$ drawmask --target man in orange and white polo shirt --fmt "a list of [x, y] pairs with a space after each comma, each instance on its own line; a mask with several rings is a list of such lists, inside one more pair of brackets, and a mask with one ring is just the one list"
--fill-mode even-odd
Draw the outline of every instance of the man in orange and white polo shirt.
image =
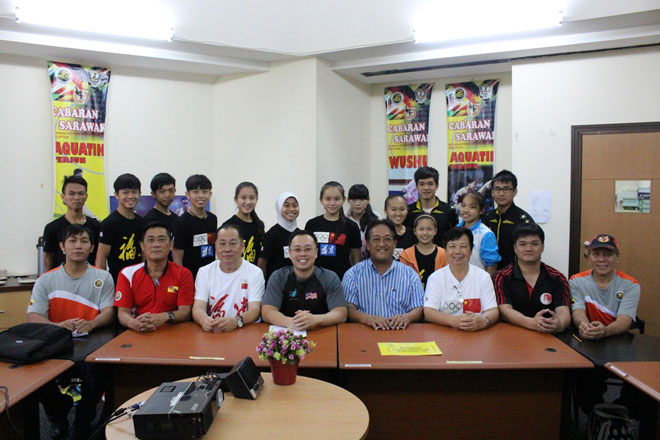
[[569, 283], [572, 300], [572, 317], [581, 337], [587, 339], [599, 339], [620, 334], [627, 332], [636, 316], [636, 311], [640, 296], [640, 286], [637, 280], [626, 274], [616, 270], [616, 265], [619, 255], [617, 240], [609, 234], [599, 234], [591, 240], [588, 246], [588, 257], [593, 269], [573, 275], [570, 279]]
[[[65, 263], [41, 276], [35, 284], [27, 311], [27, 322], [46, 323], [58, 325], [78, 334], [84, 334], [111, 324], [113, 320], [113, 301], [114, 285], [110, 273], [87, 264], [87, 258], [94, 248], [89, 230], [86, 225], [72, 224], [65, 229], [61, 238], [60, 246], [65, 256]], [[78, 439], [88, 438], [90, 431], [90, 425], [96, 414], [96, 406], [103, 393], [104, 387], [103, 366], [78, 362], [74, 368], [66, 373], [69, 377], [78, 377], [83, 380], [81, 390], [82, 398], [78, 403], [71, 438]], [[40, 400], [52, 425], [51, 432], [53, 438], [64, 438], [69, 428], [67, 415], [73, 403], [70, 397], [61, 394], [53, 381], [43, 387], [40, 393]]]
[[194, 284], [192, 274], [189, 269], [167, 260], [172, 246], [172, 232], [165, 222], [151, 222], [144, 227], [140, 243], [145, 262], [124, 268], [118, 275], [114, 306], [118, 308], [118, 320], [124, 326], [138, 332], [155, 331], [164, 324], [190, 320], [194, 294]]

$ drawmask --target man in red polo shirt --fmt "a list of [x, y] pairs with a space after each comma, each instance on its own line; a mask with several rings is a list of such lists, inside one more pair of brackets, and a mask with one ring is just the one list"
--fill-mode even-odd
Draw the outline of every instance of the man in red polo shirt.
[[145, 226], [140, 243], [145, 262], [124, 268], [118, 276], [114, 305], [118, 310], [118, 319], [123, 326], [139, 332], [156, 331], [162, 324], [189, 321], [193, 302], [194, 290], [193, 276], [189, 270], [168, 260], [168, 255], [172, 246], [171, 232], [167, 224], [160, 222], [151, 222]]

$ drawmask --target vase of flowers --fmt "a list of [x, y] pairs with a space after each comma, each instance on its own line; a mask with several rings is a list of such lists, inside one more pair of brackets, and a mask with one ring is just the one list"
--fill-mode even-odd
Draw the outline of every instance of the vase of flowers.
[[315, 345], [313, 341], [309, 341], [300, 334], [296, 335], [291, 328], [265, 333], [262, 337], [262, 339], [256, 349], [258, 355], [260, 359], [269, 361], [271, 368], [274, 383], [278, 385], [290, 385], [296, 382], [297, 368], [300, 361], [302, 359], [314, 349]]

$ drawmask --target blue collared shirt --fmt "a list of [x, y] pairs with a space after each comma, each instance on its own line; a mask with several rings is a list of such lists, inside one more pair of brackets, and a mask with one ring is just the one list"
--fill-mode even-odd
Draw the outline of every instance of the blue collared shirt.
[[370, 258], [350, 268], [345, 274], [342, 283], [347, 302], [355, 305], [360, 312], [387, 318], [409, 312], [418, 307], [423, 307], [424, 301], [424, 291], [420, 279], [415, 270], [397, 261], [393, 261], [389, 269], [382, 276], [378, 271]]

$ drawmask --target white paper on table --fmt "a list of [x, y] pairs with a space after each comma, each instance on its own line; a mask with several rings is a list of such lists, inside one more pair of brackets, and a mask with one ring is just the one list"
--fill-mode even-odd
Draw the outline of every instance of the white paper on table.
[[539, 224], [549, 223], [551, 219], [552, 201], [551, 191], [530, 191], [530, 214], [538, 225]]
[[[269, 330], [269, 332], [275, 332], [279, 330], [287, 330], [287, 327], [285, 327], [274, 325], [270, 325]], [[307, 337], [307, 333], [305, 330], [301, 331], [293, 330], [292, 328], [294, 335], [299, 335], [303, 337]]]
[[74, 338], [88, 336], [89, 333], [87, 332], [78, 332], [78, 330], [74, 330], [72, 333], [72, 337]]

